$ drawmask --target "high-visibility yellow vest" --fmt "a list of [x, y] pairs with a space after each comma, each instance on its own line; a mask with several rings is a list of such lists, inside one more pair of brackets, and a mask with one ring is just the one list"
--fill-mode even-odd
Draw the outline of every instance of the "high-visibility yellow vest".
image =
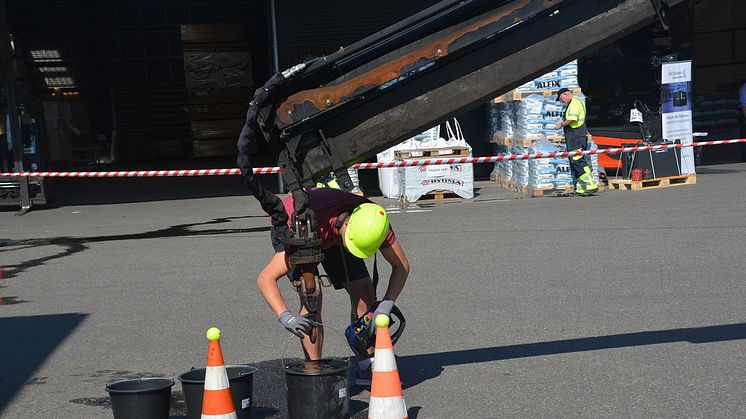
[[581, 127], [585, 124], [586, 114], [586, 110], [585, 103], [580, 97], [574, 96], [568, 105], [565, 115], [565, 120], [573, 121], [569, 126], [574, 129]]
[[316, 187], [319, 188], [326, 187], [334, 189], [341, 189], [336, 179], [332, 178], [330, 176], [317, 182]]

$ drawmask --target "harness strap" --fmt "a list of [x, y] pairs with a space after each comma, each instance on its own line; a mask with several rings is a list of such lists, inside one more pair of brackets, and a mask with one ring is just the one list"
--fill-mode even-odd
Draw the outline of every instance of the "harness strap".
[[337, 218], [335, 224], [335, 228], [338, 230], [343, 226], [345, 221], [350, 215], [351, 211], [345, 211], [340, 214]]
[[379, 276], [377, 266], [377, 251], [374, 256], [374, 260], [373, 271], [372, 279], [374, 290], [374, 297], [377, 301], [377, 287], [379, 279]]
[[[377, 287], [379, 280], [379, 275], [377, 265], [377, 251], [374, 257], [372, 280], [374, 291], [374, 299], [377, 300]], [[345, 285], [347, 286], [350, 281], [349, 272], [344, 251], [344, 245], [340, 245], [340, 258], [341, 258], [345, 274]], [[345, 221], [351, 215], [351, 210], [342, 213], [336, 218], [335, 226], [338, 230], [343, 226]], [[351, 322], [355, 322], [357, 319], [357, 311], [351, 300]]]

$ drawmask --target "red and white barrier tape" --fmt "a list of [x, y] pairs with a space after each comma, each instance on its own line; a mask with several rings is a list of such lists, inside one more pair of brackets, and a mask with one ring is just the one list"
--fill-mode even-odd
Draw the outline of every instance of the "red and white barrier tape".
[[[407, 167], [446, 164], [475, 164], [492, 163], [504, 161], [557, 158], [564, 158], [577, 155], [587, 155], [618, 154], [624, 152], [649, 151], [653, 150], [746, 143], [746, 139], [724, 140], [696, 142], [689, 144], [668, 144], [587, 150], [576, 152], [557, 152], [530, 154], [518, 154], [484, 157], [472, 157], [410, 160], [375, 163], [359, 163], [351, 167], [358, 169], [369, 169]], [[105, 178], [132, 177], [186, 177], [240, 175], [240, 170], [236, 168], [229, 169], [160, 170], [141, 171], [67, 172], [40, 172], [0, 173], [0, 176], [17, 177], [85, 177]], [[276, 174], [281, 172], [280, 167], [261, 167], [254, 169], [254, 174]]]

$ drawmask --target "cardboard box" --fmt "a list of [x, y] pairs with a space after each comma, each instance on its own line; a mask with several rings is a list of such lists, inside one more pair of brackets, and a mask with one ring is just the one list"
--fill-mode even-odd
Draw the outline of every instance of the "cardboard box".
[[236, 88], [248, 88], [253, 85], [251, 59], [249, 51], [227, 52], [199, 51], [184, 51], [185, 77], [189, 91], [198, 90]]
[[189, 92], [188, 101], [189, 105], [215, 104], [243, 103], [248, 104], [253, 97], [254, 92], [254, 88], [230, 88], [226, 89], [205, 89], [193, 90]]
[[[197, 158], [204, 157], [230, 157], [238, 155], [237, 138], [219, 138], [221, 139], [199, 140], [192, 141], [193, 157]], [[254, 155], [257, 153], [258, 147], [255, 140], [250, 143], [250, 154]]]
[[235, 144], [245, 123], [245, 119], [234, 119], [232, 120], [216, 120], [194, 121], [191, 122], [192, 137], [196, 140], [219, 138], [232, 138]]
[[221, 139], [201, 140], [192, 141], [193, 153], [193, 157], [217, 157], [237, 155], [238, 151], [235, 139], [230, 139], [225, 138]]

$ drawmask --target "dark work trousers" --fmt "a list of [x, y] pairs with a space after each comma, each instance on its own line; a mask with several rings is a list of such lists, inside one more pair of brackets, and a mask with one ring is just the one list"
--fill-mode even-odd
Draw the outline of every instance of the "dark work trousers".
[[[567, 149], [569, 151], [576, 151], [579, 149], [586, 150], [588, 146], [588, 142], [587, 137], [588, 133], [587, 129], [584, 125], [575, 129], [568, 126], [564, 127], [564, 131]], [[576, 181], [579, 177], [585, 173], [584, 168], [590, 164], [584, 156], [571, 156], [568, 157], [570, 163], [570, 167]]]

